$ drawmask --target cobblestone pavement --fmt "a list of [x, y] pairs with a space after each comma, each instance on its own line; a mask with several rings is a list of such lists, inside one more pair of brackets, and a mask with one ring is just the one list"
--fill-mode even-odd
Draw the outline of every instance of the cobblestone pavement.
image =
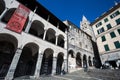
[[[82, 70], [77, 71], [69, 74], [63, 75], [59, 76], [61, 75], [57, 76], [42, 76], [37, 80], [120, 80], [120, 70], [105, 70], [95, 69], [91, 69], [87, 72], [85, 72]], [[17, 80], [36, 80], [34, 79], [14, 79]]]

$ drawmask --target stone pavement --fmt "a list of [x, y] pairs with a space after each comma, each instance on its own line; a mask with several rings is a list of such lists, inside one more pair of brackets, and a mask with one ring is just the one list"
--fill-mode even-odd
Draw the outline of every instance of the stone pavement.
[[[112, 70], [108, 69], [110, 70], [104, 69], [105, 70], [97, 69], [91, 69], [89, 70], [87, 71], [89, 72], [85, 72], [82, 70], [77, 71], [69, 74], [63, 75], [59, 76], [61, 75], [57, 76], [42, 76], [37, 80], [120, 80], [120, 70]], [[20, 79], [13, 79], [16, 80], [36, 80], [34, 79], [26, 79], [28, 78], [24, 79], [26, 78], [22, 79], [18, 78]]]

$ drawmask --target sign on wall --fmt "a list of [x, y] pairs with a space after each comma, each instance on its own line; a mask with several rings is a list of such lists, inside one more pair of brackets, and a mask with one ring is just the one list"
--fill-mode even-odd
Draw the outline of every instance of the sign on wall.
[[8, 29], [16, 32], [21, 33], [25, 23], [30, 12], [30, 10], [26, 7], [24, 5], [20, 4], [13, 14], [8, 23], [6, 27]]

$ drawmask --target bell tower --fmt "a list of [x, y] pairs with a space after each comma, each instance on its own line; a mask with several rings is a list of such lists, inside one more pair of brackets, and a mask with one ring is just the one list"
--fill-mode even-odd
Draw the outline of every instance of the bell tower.
[[81, 30], [82, 30], [92, 37], [92, 40], [95, 41], [95, 36], [93, 30], [91, 25], [90, 27], [90, 23], [84, 15], [83, 14], [82, 21], [80, 21], [80, 26]]

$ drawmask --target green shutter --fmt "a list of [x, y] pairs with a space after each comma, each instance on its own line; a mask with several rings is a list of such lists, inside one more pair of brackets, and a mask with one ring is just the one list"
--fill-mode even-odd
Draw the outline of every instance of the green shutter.
[[106, 18], [105, 17], [104, 22], [108, 22], [108, 18]]
[[114, 32], [113, 32], [110, 33], [111, 38], [117, 37], [116, 36]]
[[120, 35], [120, 29], [117, 30]]
[[120, 44], [119, 41], [115, 41], [117, 42], [114, 42], [114, 44], [116, 48], [120, 48]]
[[102, 36], [101, 38], [103, 43], [104, 40], [105, 42], [106, 40], [105, 36]]
[[105, 51], [109, 51], [109, 47], [106, 43], [106, 45], [104, 45]]
[[111, 24], [107, 24], [109, 25], [106, 25], [108, 30], [112, 28]]
[[120, 18], [116, 20], [117, 25], [119, 25], [120, 23]]

